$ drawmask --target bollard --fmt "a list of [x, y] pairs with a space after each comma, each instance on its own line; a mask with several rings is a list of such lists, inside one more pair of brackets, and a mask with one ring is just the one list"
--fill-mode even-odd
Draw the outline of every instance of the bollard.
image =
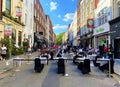
[[28, 63], [26, 64], [30, 64], [30, 56], [33, 54], [29, 53], [27, 54], [28, 58]]
[[14, 71], [20, 71], [21, 61], [18, 55], [17, 58], [15, 60], [15, 64], [16, 70]]

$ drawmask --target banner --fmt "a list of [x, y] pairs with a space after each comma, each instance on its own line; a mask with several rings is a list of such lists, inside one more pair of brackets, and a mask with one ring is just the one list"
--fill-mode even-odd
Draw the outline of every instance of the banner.
[[16, 7], [16, 15], [17, 17], [21, 17], [22, 15], [22, 9], [20, 7]]
[[4, 31], [4, 35], [7, 36], [11, 36], [12, 34], [12, 26], [10, 25], [5, 25]]

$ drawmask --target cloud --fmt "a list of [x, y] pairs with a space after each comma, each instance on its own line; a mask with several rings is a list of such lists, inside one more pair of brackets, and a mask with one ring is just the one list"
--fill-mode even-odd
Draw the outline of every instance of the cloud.
[[58, 18], [61, 18], [61, 15], [58, 15]]
[[50, 2], [50, 11], [56, 10], [57, 8], [57, 2]]
[[74, 13], [67, 13], [64, 17], [63, 21], [67, 22], [71, 20], [73, 20]]
[[56, 24], [53, 26], [53, 30], [62, 29], [63, 30], [67, 29], [68, 25], [64, 25]]

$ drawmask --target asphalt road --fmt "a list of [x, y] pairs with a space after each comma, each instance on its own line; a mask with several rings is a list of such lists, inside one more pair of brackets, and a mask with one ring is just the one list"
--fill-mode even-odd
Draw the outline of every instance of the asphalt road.
[[31, 64], [24, 64], [20, 69], [20, 71], [9, 72], [9, 75], [5, 78], [0, 80], [0, 87], [120, 87], [120, 85], [118, 85], [118, 82], [113, 78], [111, 78], [107, 77], [107, 75], [99, 70], [98, 68], [92, 67], [90, 73], [86, 75], [83, 75], [80, 70], [77, 69], [77, 65], [76, 67], [72, 62], [73, 61], [68, 61], [66, 64], [66, 73], [70, 75], [68, 76], [64, 76], [60, 74], [57, 74], [57, 66], [56, 61], [51, 61], [50, 60], [49, 65], [45, 65], [45, 66], [42, 72], [40, 73], [35, 73], [33, 69], [34, 65], [33, 63]]

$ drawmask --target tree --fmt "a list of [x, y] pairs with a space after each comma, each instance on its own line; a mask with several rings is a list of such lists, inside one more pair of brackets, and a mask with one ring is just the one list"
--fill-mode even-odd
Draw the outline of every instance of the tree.
[[57, 45], [61, 45], [62, 43], [62, 38], [65, 32], [61, 33], [57, 35], [56, 36], [56, 41]]

